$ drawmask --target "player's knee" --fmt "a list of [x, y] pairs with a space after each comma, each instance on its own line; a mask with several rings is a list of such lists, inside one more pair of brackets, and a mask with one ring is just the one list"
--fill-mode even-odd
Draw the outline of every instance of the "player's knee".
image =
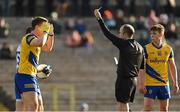
[[151, 111], [152, 109], [152, 105], [148, 104], [145, 104], [144, 107], [144, 111]]
[[160, 112], [163, 111], [163, 112], [167, 112], [169, 110], [167, 108], [164, 108], [160, 109]]
[[160, 111], [168, 111], [168, 106], [160, 106]]
[[32, 101], [31, 102], [25, 103], [24, 102], [24, 106], [25, 110], [32, 111], [37, 111], [38, 110], [38, 106], [39, 106], [38, 102]]
[[15, 111], [23, 111], [23, 105], [22, 101], [16, 101], [16, 107]]
[[38, 108], [38, 111], [44, 111], [44, 107], [43, 104], [40, 104]]
[[41, 105], [39, 111], [44, 111], [44, 107], [42, 106]]
[[39, 104], [38, 111], [44, 111], [44, 108], [42, 98], [40, 95], [38, 101]]
[[29, 105], [29, 109], [30, 108], [33, 110], [38, 110], [38, 103], [34, 103], [36, 102], [32, 103]]

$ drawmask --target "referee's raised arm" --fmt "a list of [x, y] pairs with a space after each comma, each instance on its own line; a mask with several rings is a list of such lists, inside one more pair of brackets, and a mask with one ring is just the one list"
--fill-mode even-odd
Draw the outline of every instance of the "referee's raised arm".
[[110, 40], [111, 40], [114, 45], [119, 48], [119, 62], [118, 64], [116, 74], [117, 72], [117, 79], [115, 85], [115, 94], [118, 105], [119, 111], [124, 111], [128, 112], [129, 110], [129, 102], [133, 102], [135, 94], [136, 88], [136, 82], [137, 78], [140, 68], [141, 64], [143, 68], [143, 49], [141, 45], [133, 38], [135, 31], [132, 25], [128, 24], [125, 24], [121, 26], [119, 30], [119, 34], [116, 36], [109, 31], [109, 30], [104, 23], [104, 22], [99, 11], [99, 9], [95, 9], [94, 12], [95, 17], [96, 17], [103, 32], [106, 37]]
[[104, 35], [111, 41], [116, 45], [117, 41], [123, 40], [122, 41], [124, 40], [111, 33], [105, 24], [100, 12], [99, 9], [95, 9], [94, 12], [94, 14], [96, 18], [97, 19], [102, 31], [103, 31]]

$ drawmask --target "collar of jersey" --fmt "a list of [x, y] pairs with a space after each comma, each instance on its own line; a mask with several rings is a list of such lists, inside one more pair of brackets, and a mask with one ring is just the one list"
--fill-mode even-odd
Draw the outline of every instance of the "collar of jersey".
[[31, 33], [28, 34], [31, 35], [37, 38], [38, 38], [35, 34]]
[[162, 42], [162, 45], [160, 47], [156, 46], [152, 41], [152, 44], [155, 48], [160, 49], [162, 48], [163, 44]]

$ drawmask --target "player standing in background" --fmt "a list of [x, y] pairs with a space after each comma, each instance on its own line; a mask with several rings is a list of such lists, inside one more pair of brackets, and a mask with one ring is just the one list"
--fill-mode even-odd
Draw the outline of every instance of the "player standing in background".
[[133, 27], [132, 26], [128, 24], [122, 25], [119, 31], [119, 35], [117, 36], [116, 36], [109, 31], [104, 23], [104, 22], [99, 11], [99, 9], [95, 9], [94, 13], [104, 34], [119, 50], [119, 54], [120, 54], [118, 66], [117, 71], [117, 78], [115, 88], [115, 93], [116, 99], [118, 102], [118, 110], [121, 111], [129, 111], [129, 102], [133, 102], [136, 89], [137, 78], [139, 71], [140, 67], [142, 69], [144, 69], [144, 60], [143, 49], [141, 45], [136, 41], [133, 38], [134, 32], [135, 32]]
[[[18, 70], [19, 63], [20, 59], [19, 61], [20, 57], [20, 44], [19, 44], [16, 50], [16, 69]], [[26, 30], [26, 34], [27, 34], [31, 33], [32, 29], [32, 27], [28, 27]]]
[[[20, 44], [19, 44], [16, 50], [16, 69], [18, 73], [18, 69], [20, 60]], [[20, 99], [16, 99], [16, 111], [22, 111], [23, 109], [22, 100]], [[32, 27], [28, 27], [26, 30], [26, 34], [27, 34], [31, 33], [32, 29]]]
[[16, 70], [18, 70], [20, 58], [20, 46], [19, 44], [16, 50]]
[[[139, 83], [139, 88], [140, 92], [144, 94], [144, 111], [152, 111], [152, 106], [156, 97], [159, 101], [160, 111], [168, 111], [170, 94], [169, 82], [168, 73], [170, 72], [170, 75], [172, 79], [173, 85], [173, 93], [177, 93], [179, 89], [178, 83], [177, 72], [175, 63], [174, 59], [174, 55], [173, 50], [170, 45], [169, 45], [165, 42], [163, 42], [164, 37], [164, 33], [165, 29], [162, 25], [158, 24], [151, 27], [153, 28], [150, 29], [151, 39], [152, 37], [152, 42], [146, 45], [144, 49], [145, 55], [145, 61], [146, 65], [145, 70], [140, 70]], [[169, 72], [168, 70], [168, 66], [169, 68], [170, 71]]]
[[32, 23], [32, 29], [31, 33], [26, 34], [22, 39], [20, 46], [20, 50], [19, 65], [17, 72], [15, 76], [15, 87], [16, 97], [16, 101], [20, 100], [22, 103], [23, 107], [17, 108], [19, 107], [17, 101], [16, 104], [16, 111], [42, 111], [44, 110], [43, 105], [43, 103], [41, 95], [40, 90], [36, 77], [37, 72], [43, 70], [43, 68], [38, 70], [37, 69], [38, 64], [39, 62], [39, 58], [41, 51], [41, 50], [47, 52], [51, 51], [54, 43], [54, 30], [53, 25], [50, 24], [46, 18], [41, 17], [37, 17], [32, 20], [31, 25]]

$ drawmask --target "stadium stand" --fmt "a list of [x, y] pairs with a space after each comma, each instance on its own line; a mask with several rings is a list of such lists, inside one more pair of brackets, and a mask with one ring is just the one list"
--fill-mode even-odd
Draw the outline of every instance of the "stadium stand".
[[15, 104], [14, 106], [15, 101], [16, 100], [12, 99], [12, 96], [7, 95], [6, 92], [6, 90], [5, 92], [1, 86], [0, 89], [0, 111], [11, 111], [15, 110]]
[[8, 107], [7, 109], [2, 103], [0, 103], [0, 107], [1, 111], [8, 111]]

